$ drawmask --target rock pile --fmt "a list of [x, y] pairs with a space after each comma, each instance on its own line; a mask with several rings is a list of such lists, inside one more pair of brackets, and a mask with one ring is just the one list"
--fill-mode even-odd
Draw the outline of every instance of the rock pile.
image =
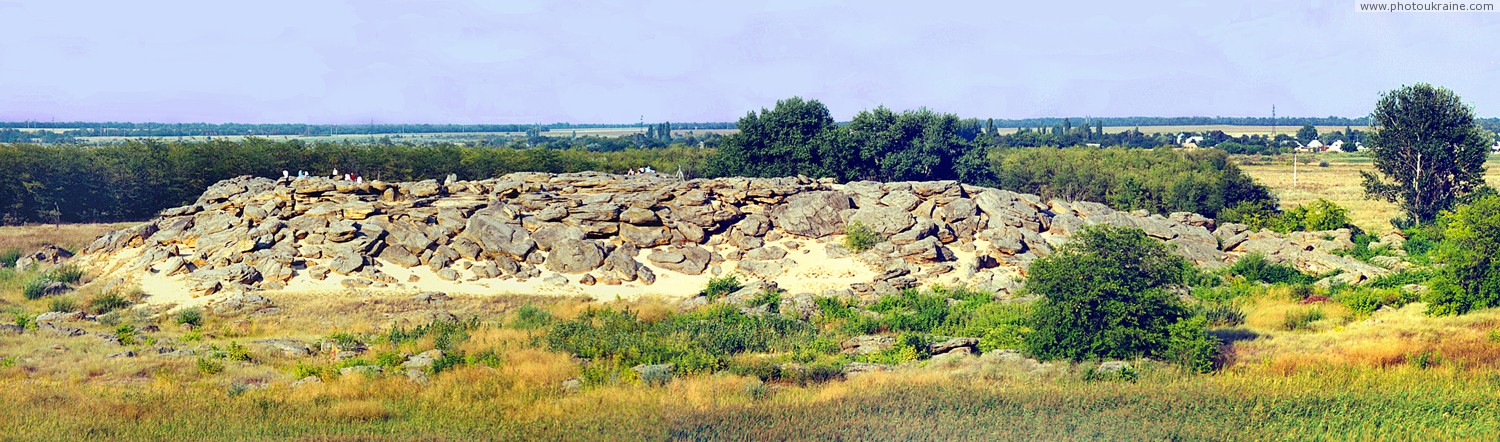
[[[875, 276], [834, 291], [849, 295], [870, 295], [927, 283], [959, 283], [1003, 292], [1016, 289], [1030, 261], [1051, 253], [1087, 224], [1134, 226], [1170, 244], [1176, 253], [1200, 265], [1222, 266], [1227, 250], [1255, 249], [1267, 239], [1195, 214], [1176, 213], [1166, 216], [1117, 211], [1093, 202], [1044, 201], [1037, 196], [950, 182], [837, 183], [800, 177], [674, 180], [663, 177], [582, 173], [566, 174], [516, 173], [485, 181], [353, 182], [317, 178], [283, 179], [240, 177], [213, 184], [194, 204], [167, 210], [151, 221], [101, 236], [83, 251], [82, 261], [109, 277], [149, 274], [180, 277], [194, 295], [283, 289], [299, 278], [335, 279], [348, 288], [421, 287], [417, 275], [398, 280], [395, 269], [423, 268], [449, 282], [549, 280], [569, 284], [651, 286], [662, 273], [702, 275], [732, 270], [746, 279], [773, 280], [816, 260], [857, 260]], [[857, 254], [839, 245], [847, 224], [859, 221], [885, 240]], [[659, 294], [690, 295], [703, 287], [663, 287]], [[260, 301], [237, 295], [231, 309]]]

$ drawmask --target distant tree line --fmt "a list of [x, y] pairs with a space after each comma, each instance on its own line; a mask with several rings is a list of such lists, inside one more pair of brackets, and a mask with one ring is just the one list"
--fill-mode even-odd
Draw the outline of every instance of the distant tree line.
[[[710, 175], [764, 177], [798, 175], [835, 178], [842, 181], [863, 180], [889, 181], [952, 180], [1038, 194], [1048, 198], [1099, 201], [1127, 210], [1143, 209], [1158, 213], [1189, 211], [1211, 215], [1248, 201], [1277, 205], [1269, 191], [1242, 173], [1222, 150], [1126, 149], [1175, 145], [1160, 135], [1147, 136], [1136, 131], [1104, 135], [1097, 125], [1083, 124], [1073, 128], [1069, 119], [1049, 132], [1025, 130], [1011, 134], [1000, 134], [991, 123], [923, 109], [899, 112], [880, 107], [858, 113], [849, 124], [837, 125], [821, 102], [794, 98], [779, 101], [774, 108], [752, 112], [739, 121], [739, 132], [725, 137], [705, 168]], [[1039, 147], [1080, 140], [1095, 140], [1115, 148], [1076, 147], [1070, 148]]]
[[[542, 124], [353, 124], [331, 125], [291, 124], [130, 123], [126, 122], [14, 122], [0, 123], [0, 127], [11, 128], [70, 129], [53, 135], [71, 137], [114, 136], [133, 137], [228, 136], [284, 136], [393, 134], [404, 133], [460, 133], [505, 132], [526, 133], [532, 131], [546, 132], [579, 129], [620, 128], [640, 128], [640, 124], [580, 124], [564, 123]], [[671, 123], [675, 130], [733, 129], [735, 123], [721, 122], [702, 122], [698, 123]], [[41, 138], [49, 131], [27, 132], [29, 139], [10, 139], [3, 142], [71, 142], [63, 140]]]
[[1186, 150], [1170, 149], [1143, 149], [1074, 147], [1069, 148], [997, 149], [992, 154], [993, 185], [1000, 188], [1041, 195], [1045, 199], [1081, 200], [1101, 202], [1121, 210], [1143, 209], [1155, 213], [1184, 211], [1214, 216], [1227, 209], [1249, 201], [1276, 207], [1276, 200], [1269, 190], [1241, 172], [1224, 151], [1213, 149]]
[[439, 145], [318, 143], [251, 138], [241, 141], [173, 142], [158, 140], [133, 141], [96, 147], [69, 145], [0, 144], [0, 225], [33, 222], [102, 222], [147, 219], [162, 209], [190, 203], [211, 183], [241, 175], [275, 177], [305, 169], [314, 175], [330, 176], [333, 170], [357, 173], [368, 179], [400, 181], [440, 178], [452, 173], [464, 179], [482, 179], [517, 171], [570, 172], [591, 170], [621, 172], [629, 168], [649, 166], [657, 170], [675, 172], [680, 165], [688, 175], [697, 176], [711, 150], [679, 146], [655, 149], [625, 149], [609, 152], [596, 152], [583, 149], [464, 147], [448, 144]]

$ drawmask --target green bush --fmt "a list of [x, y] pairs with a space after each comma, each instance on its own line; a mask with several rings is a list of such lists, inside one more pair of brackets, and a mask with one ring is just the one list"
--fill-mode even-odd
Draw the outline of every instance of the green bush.
[[992, 168], [996, 176], [997, 188], [1040, 195], [1044, 201], [1054, 198], [1102, 202], [1120, 210], [1142, 209], [1161, 214], [1184, 211], [1224, 218], [1224, 211], [1244, 204], [1276, 206], [1276, 200], [1269, 190], [1242, 172], [1224, 151], [1216, 149], [1185, 151], [1172, 149], [1078, 148], [1001, 149], [995, 152]]
[[211, 375], [220, 373], [224, 371], [224, 366], [223, 364], [208, 358], [200, 357], [197, 361], [196, 367], [203, 375]]
[[1229, 327], [1243, 324], [1245, 319], [1245, 314], [1241, 309], [1232, 305], [1225, 303], [1213, 303], [1200, 306], [1201, 315], [1204, 319], [1207, 326], [1216, 327]]
[[19, 248], [9, 248], [0, 253], [0, 267], [14, 267], [23, 253]]
[[495, 368], [499, 368], [504, 364], [504, 360], [503, 356], [492, 349], [487, 349], [464, 357], [464, 363], [470, 365], [480, 365]]
[[1360, 233], [1353, 235], [1351, 239], [1354, 245], [1348, 248], [1332, 252], [1337, 255], [1350, 257], [1364, 261], [1369, 262], [1375, 257], [1379, 256], [1390, 255], [1390, 246], [1380, 246], [1372, 249], [1368, 246], [1377, 239], [1372, 235]]
[[1365, 284], [1376, 288], [1400, 288], [1410, 284], [1424, 284], [1429, 282], [1437, 274], [1431, 270], [1423, 268], [1411, 268], [1375, 277]]
[[13, 324], [22, 329], [30, 329], [34, 328], [34, 322], [33, 324], [34, 317], [30, 314], [23, 310], [18, 309], [14, 309], [10, 311], [10, 313], [13, 319]]
[[1500, 251], [1500, 196], [1491, 195], [1460, 206], [1450, 212], [1446, 212], [1437, 220], [1442, 232], [1442, 242], [1434, 254], [1437, 261], [1443, 264], [1438, 277], [1431, 286], [1427, 300], [1429, 314], [1462, 314], [1474, 309], [1500, 306], [1500, 261], [1494, 258]]
[[137, 330], [133, 325], [127, 324], [122, 324], [117, 326], [114, 332], [115, 336], [121, 345], [132, 345], [136, 343]]
[[754, 298], [749, 301], [749, 306], [753, 307], [766, 306], [769, 312], [775, 313], [780, 311], [781, 293], [776, 290], [766, 290], [759, 294]]
[[323, 366], [309, 364], [298, 362], [292, 369], [292, 377], [299, 380], [311, 377], [326, 378], [330, 376], [330, 371], [327, 367]]
[[1187, 310], [1170, 290], [1181, 287], [1182, 267], [1188, 264], [1168, 251], [1163, 243], [1148, 236], [1142, 230], [1100, 225], [1084, 229], [1068, 244], [1052, 255], [1039, 259], [1032, 264], [1025, 289], [1042, 296], [1034, 307], [1031, 323], [1032, 331], [1025, 336], [1026, 350], [1041, 359], [1129, 359], [1144, 356], [1151, 357], [1180, 356], [1170, 352], [1175, 333], [1188, 333], [1173, 326], [1188, 317]]
[[1253, 230], [1268, 229], [1282, 233], [1297, 231], [1322, 231], [1350, 227], [1347, 210], [1332, 202], [1320, 198], [1306, 205], [1300, 205], [1280, 213], [1267, 201], [1246, 201], [1223, 211], [1219, 218], [1221, 222], [1236, 222], [1246, 224]]
[[399, 366], [404, 362], [405, 358], [402, 354], [392, 351], [382, 351], [377, 353], [376, 352], [374, 364], [380, 366], [388, 368], [393, 368]]
[[1429, 350], [1409, 355], [1407, 358], [1408, 363], [1415, 368], [1424, 369], [1434, 367], [1441, 363], [1441, 356], [1433, 351]]
[[895, 365], [930, 358], [929, 343], [927, 338], [924, 334], [910, 333], [904, 333], [897, 336], [895, 344], [890, 348], [877, 353], [862, 356], [858, 359], [863, 362], [891, 365]]
[[93, 311], [95, 315], [101, 315], [118, 309], [122, 309], [130, 306], [131, 302], [114, 292], [110, 292], [98, 296], [90, 300], [88, 304], [89, 309]]
[[531, 304], [527, 304], [520, 307], [517, 311], [515, 320], [511, 323], [512, 327], [520, 329], [534, 329], [544, 327], [552, 323], [553, 319], [550, 313], [546, 310]]
[[1311, 323], [1325, 319], [1325, 314], [1320, 308], [1315, 307], [1305, 310], [1296, 310], [1287, 312], [1284, 316], [1282, 326], [1284, 330], [1293, 331], [1308, 329]]
[[55, 312], [66, 313], [77, 311], [78, 309], [77, 303], [70, 298], [62, 297], [58, 297], [52, 299], [49, 303], [49, 311]]
[[1165, 348], [1160, 355], [1162, 359], [1201, 373], [1206, 373], [1213, 370], [1218, 353], [1219, 340], [1205, 332], [1208, 323], [1206, 318], [1202, 316], [1193, 316], [1173, 323], [1168, 328], [1168, 336]]
[[868, 309], [881, 314], [878, 329], [890, 331], [930, 332], [945, 322], [949, 313], [948, 298], [934, 294], [927, 294], [915, 288], [907, 288], [896, 294], [885, 296]]
[[612, 370], [643, 364], [675, 363], [677, 372], [686, 373], [710, 372], [724, 369], [732, 356], [753, 352], [795, 351], [815, 342], [816, 331], [809, 324], [779, 315], [746, 315], [731, 306], [717, 305], [652, 321], [640, 319], [634, 312], [605, 309], [590, 309], [572, 320], [557, 322], [542, 339], [551, 349], [568, 352], [596, 364], [610, 364]]
[[1244, 256], [1228, 268], [1230, 274], [1242, 276], [1247, 280], [1275, 284], [1308, 284], [1316, 281], [1316, 277], [1302, 273], [1293, 267], [1283, 264], [1270, 264], [1261, 253], [1251, 253]]
[[231, 341], [224, 351], [225, 358], [234, 361], [252, 361], [253, 359], [247, 348], [234, 341]]
[[398, 325], [389, 330], [383, 338], [386, 342], [396, 345], [413, 342], [426, 336], [433, 336], [436, 348], [445, 352], [452, 352], [456, 345], [468, 339], [468, 332], [477, 329], [480, 325], [477, 316], [466, 320], [447, 320], [439, 319], [425, 325], [418, 326], [408, 330]]
[[67, 264], [55, 268], [47, 272], [48, 277], [56, 281], [71, 284], [78, 283], [82, 278], [83, 274], [83, 270], [75, 265], [71, 264]]
[[177, 324], [188, 324], [194, 326], [202, 326], [203, 320], [202, 310], [196, 307], [192, 307], [181, 310], [175, 315], [174, 320]]
[[846, 225], [845, 231], [844, 246], [855, 253], [866, 251], [882, 241], [872, 229], [860, 221], [855, 221]]
[[429, 369], [432, 374], [437, 374], [460, 366], [465, 363], [465, 355], [462, 351], [445, 351], [441, 357], [435, 359]]
[[39, 299], [44, 296], [47, 286], [54, 281], [45, 275], [39, 275], [27, 281], [23, 287], [23, 298], [30, 300]]
[[742, 288], [742, 285], [735, 275], [731, 274], [727, 274], [723, 276], [710, 278], [706, 288], [700, 293], [709, 299], [713, 300], [732, 293]]
[[1381, 305], [1382, 298], [1373, 291], [1366, 289], [1360, 289], [1356, 290], [1343, 290], [1335, 296], [1335, 299], [1354, 313], [1360, 315], [1367, 315], [1377, 310]]
[[1300, 221], [1297, 230], [1312, 231], [1323, 231], [1343, 228], [1349, 225], [1349, 221], [1346, 210], [1335, 203], [1320, 198], [1305, 206], [1299, 205], [1288, 212], [1289, 216], [1296, 218]]

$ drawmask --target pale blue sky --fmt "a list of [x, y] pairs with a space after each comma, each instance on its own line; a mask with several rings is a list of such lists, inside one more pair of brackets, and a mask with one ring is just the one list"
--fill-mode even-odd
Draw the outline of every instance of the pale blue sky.
[[823, 101], [841, 121], [877, 104], [899, 109], [926, 107], [967, 117], [1120, 116], [1262, 116], [1275, 104], [1280, 116], [1365, 116], [1382, 91], [1422, 80], [1454, 89], [1483, 116], [1500, 115], [1499, 13], [1359, 13], [1353, 1], [1076, 2], [930, 1], [767, 1], [718, 6], [699, 1], [620, 2], [298, 1], [0, 1], [0, 120], [354, 123], [522, 123], [670, 121], [729, 121], [794, 94]]

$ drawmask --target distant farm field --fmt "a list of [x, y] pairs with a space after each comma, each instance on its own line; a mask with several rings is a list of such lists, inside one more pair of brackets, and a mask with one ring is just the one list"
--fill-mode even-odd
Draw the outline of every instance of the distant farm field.
[[[1181, 126], [1139, 126], [1138, 129], [1143, 133], [1174, 133], [1187, 132], [1204, 133], [1217, 130], [1231, 136], [1256, 135], [1268, 135], [1273, 133], [1281, 133], [1294, 135], [1301, 125], [1263, 126], [1213, 125], [1185, 125]], [[1136, 129], [1136, 126], [1106, 126], [1103, 130], [1107, 133], [1118, 133]], [[1345, 126], [1316, 126], [1319, 133], [1325, 133], [1344, 130]], [[1354, 130], [1366, 131], [1370, 129], [1366, 126], [1352, 126]]]
[[[1294, 185], [1292, 156], [1255, 158], [1251, 157], [1240, 157], [1241, 168], [1258, 182], [1269, 187], [1280, 200], [1282, 208], [1288, 208], [1322, 198], [1334, 202], [1347, 209], [1353, 223], [1366, 231], [1383, 232], [1393, 229], [1389, 221], [1401, 214], [1399, 207], [1392, 203], [1364, 198], [1360, 170], [1374, 170], [1372, 160], [1363, 154], [1346, 154], [1338, 153], [1312, 157], [1313, 161], [1295, 166], [1296, 178]], [[1500, 184], [1500, 162], [1494, 157], [1487, 164], [1487, 180], [1492, 186]], [[1329, 167], [1319, 167], [1320, 161], [1327, 161]]]

